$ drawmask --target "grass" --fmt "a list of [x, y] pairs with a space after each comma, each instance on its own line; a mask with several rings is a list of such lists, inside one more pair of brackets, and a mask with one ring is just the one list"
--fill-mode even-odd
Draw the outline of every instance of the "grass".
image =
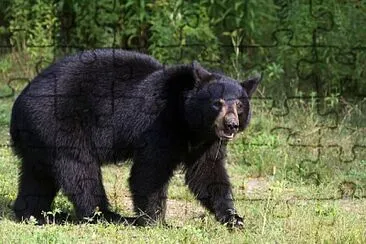
[[[103, 223], [92, 225], [87, 224], [77, 225], [67, 224], [62, 226], [58, 225], [37, 226], [30, 224], [18, 223], [14, 222], [12, 213], [6, 206], [15, 198], [16, 188], [16, 159], [9, 153], [7, 149], [3, 149], [0, 154], [6, 159], [5, 163], [6, 167], [1, 167], [2, 180], [1, 185], [1, 213], [0, 242], [5, 243], [111, 243], [119, 242], [150, 243], [251, 243], [255, 242], [264, 243], [312, 243], [316, 242], [361, 243], [365, 242], [366, 205], [363, 199], [354, 199], [333, 201], [305, 200], [297, 200], [293, 197], [295, 193], [302, 196], [303, 191], [315, 196], [319, 189], [314, 186], [295, 185], [282, 180], [278, 181], [265, 178], [251, 189], [241, 189], [242, 185], [247, 185], [254, 179], [246, 179], [238, 173], [237, 166], [230, 166], [230, 173], [233, 177], [235, 191], [237, 198], [247, 197], [236, 202], [237, 208], [246, 218], [246, 230], [229, 232], [226, 228], [220, 225], [197, 204], [183, 185], [181, 173], [174, 177], [170, 191], [167, 216], [169, 224], [176, 227], [170, 229], [162, 227], [150, 228], [135, 228]], [[132, 212], [125, 181], [129, 166], [112, 166], [104, 168], [106, 188], [114, 208], [119, 209], [128, 214]], [[64, 209], [71, 209], [70, 205], [63, 196], [58, 196], [54, 207]], [[263, 197], [263, 201], [249, 200]], [[113, 188], [117, 183], [118, 189]]]
[[[251, 126], [230, 145], [228, 156], [228, 168], [231, 178], [238, 211], [245, 216], [246, 226], [244, 231], [229, 231], [214, 220], [197, 202], [184, 185], [183, 172], [178, 170], [170, 183], [167, 220], [172, 227], [138, 228], [104, 223], [76, 225], [72, 224], [39, 226], [15, 222], [14, 216], [9, 207], [16, 197], [19, 160], [13, 154], [8, 146], [9, 142], [8, 129], [11, 109], [14, 97], [0, 98], [0, 146], [0, 182], [0, 243], [145, 243], [324, 243], [366, 243], [366, 169], [366, 152], [362, 146], [366, 146], [365, 125], [365, 116], [360, 112], [365, 105], [365, 101], [341, 106], [344, 110], [338, 110], [335, 117], [331, 115], [325, 116], [317, 110], [330, 111], [335, 108], [334, 103], [329, 104], [325, 101], [307, 100], [288, 101], [287, 106], [274, 107], [271, 100], [253, 100], [254, 110]], [[132, 206], [127, 181], [130, 164], [107, 166], [103, 168], [104, 183], [112, 206], [115, 210], [126, 215], [133, 215]], [[59, 194], [54, 203], [54, 208], [72, 213], [72, 206], [63, 195]], [[0, 85], [0, 95], [10, 92], [8, 85]], [[19, 80], [14, 83], [17, 93], [24, 85], [24, 81]], [[354, 148], [355, 144], [361, 147]]]

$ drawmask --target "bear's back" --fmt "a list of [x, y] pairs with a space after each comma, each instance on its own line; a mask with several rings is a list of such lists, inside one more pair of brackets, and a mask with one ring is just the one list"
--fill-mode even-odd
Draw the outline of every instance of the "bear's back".
[[[11, 122], [11, 132], [13, 139], [17, 140], [15, 135], [19, 135], [19, 131], [23, 133], [33, 132], [33, 140], [37, 140], [37, 144], [43, 143], [47, 146], [54, 144], [55, 135], [60, 135], [60, 131], [67, 131], [66, 135], [62, 135], [66, 145], [71, 143], [71, 138], [75, 137], [82, 130], [90, 136], [90, 130], [99, 132], [94, 134], [95, 138], [107, 133], [104, 128], [113, 128], [113, 119], [119, 111], [114, 106], [124, 106], [119, 116], [125, 114], [123, 120], [128, 120], [130, 116], [129, 111], [137, 111], [126, 107], [126, 103], [133, 107], [141, 94], [135, 94], [142, 89], [138, 87], [145, 87], [145, 78], [150, 74], [164, 67], [152, 57], [142, 54], [128, 51], [108, 49], [95, 50], [82, 52], [62, 59], [51, 65], [34, 78], [22, 92], [14, 103]], [[112, 136], [113, 131], [108, 132]], [[68, 136], [70, 140], [65, 140]]]

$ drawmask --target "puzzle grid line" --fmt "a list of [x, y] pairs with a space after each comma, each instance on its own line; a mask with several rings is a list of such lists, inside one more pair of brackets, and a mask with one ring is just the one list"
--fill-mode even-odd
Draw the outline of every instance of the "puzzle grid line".
[[[315, 19], [319, 21], [318, 26], [313, 31], [312, 43], [308, 44], [294, 44], [294, 32], [291, 28], [287, 28], [284, 23], [287, 17], [290, 5], [285, 1], [279, 2], [283, 7], [278, 11], [279, 21], [278, 28], [272, 32], [272, 43], [265, 43], [253, 45], [239, 45], [238, 47], [244, 50], [251, 49], [256, 50], [262, 48], [277, 48], [281, 46], [286, 46], [295, 49], [305, 49], [312, 54], [307, 58], [300, 59], [297, 63], [296, 74], [301, 81], [306, 81], [315, 80], [315, 94], [320, 94], [319, 85], [322, 81], [321, 77], [317, 77], [314, 73], [303, 72], [306, 66], [313, 66], [324, 62], [319, 56], [318, 50], [323, 49], [329, 49], [336, 53], [336, 61], [341, 65], [351, 66], [355, 64], [358, 53], [366, 53], [366, 44], [355, 46], [344, 51], [344, 47], [320, 43], [319, 34], [322, 33], [332, 31], [334, 27], [334, 17], [332, 12], [326, 11], [320, 14], [313, 9], [316, 1], [321, 5], [323, 1], [317, 1], [309, 0], [309, 14]], [[317, 128], [316, 138], [310, 143], [293, 143], [298, 133], [298, 129], [280, 125], [271, 129], [272, 134], [281, 131], [286, 131], [287, 135], [287, 144], [278, 146], [289, 146], [295, 148], [307, 148], [316, 149], [317, 153], [315, 158], [303, 158], [301, 164], [312, 163], [317, 163], [321, 161], [322, 154], [329, 149], [336, 149], [339, 161], [345, 163], [352, 163], [357, 157], [357, 151], [362, 151], [366, 150], [366, 141], [356, 141], [350, 149], [343, 148], [343, 146], [336, 143], [330, 144], [324, 140], [323, 135], [338, 129], [338, 126], [340, 118], [335, 110], [322, 111], [319, 101], [334, 97], [326, 96], [303, 96], [289, 95], [283, 100], [279, 100], [273, 97], [268, 96], [262, 97], [255, 97], [254, 100], [272, 102], [272, 105], [268, 108], [269, 112], [278, 109], [277, 103], [280, 103], [280, 109], [282, 113], [273, 112], [274, 116], [279, 117], [284, 117], [288, 116], [291, 110], [289, 103], [294, 100], [302, 99], [306, 100], [313, 99], [317, 101], [316, 108], [318, 115], [323, 117], [334, 116], [334, 124], [330, 125], [324, 124], [320, 124]], [[198, 46], [205, 47], [203, 43], [192, 43], [184, 45], [176, 44], [156, 46], [162, 48], [179, 48], [179, 52], [177, 56], [171, 59], [179, 62], [184, 55], [184, 47]], [[10, 77], [7, 84], [10, 91], [8, 94], [0, 94], [0, 99], [10, 98], [15, 96], [15, 90], [12, 86], [12, 83], [23, 81], [29, 82], [31, 77]], [[83, 46], [53, 45], [28, 45], [29, 48], [45, 48], [49, 47], [79, 49]], [[264, 143], [255, 144], [249, 141], [243, 144], [259, 147], [269, 147]], [[350, 98], [366, 99], [366, 93], [361, 93]], [[98, 13], [102, 12], [102, 9], [97, 9], [95, 22], [99, 25], [103, 26], [103, 24], [99, 23], [97, 17]], [[232, 44], [221, 44], [220, 48], [233, 48]], [[11, 144], [0, 144], [0, 148], [10, 148]], [[6, 50], [12, 48], [11, 46], [0, 46], [0, 49]], [[202, 60], [216, 64], [219, 60]], [[341, 92], [336, 98], [348, 97]], [[131, 99], [145, 99], [131, 96]], [[281, 38], [281, 34], [285, 34], [287, 38]], [[27, 30], [19, 29], [18, 32], [24, 32]], [[350, 78], [344, 77], [345, 83]], [[351, 157], [344, 156], [348, 152]], [[74, 26], [70, 25], [70, 31]], [[366, 132], [362, 132], [366, 136]], [[134, 48], [139, 49], [139, 47]]]

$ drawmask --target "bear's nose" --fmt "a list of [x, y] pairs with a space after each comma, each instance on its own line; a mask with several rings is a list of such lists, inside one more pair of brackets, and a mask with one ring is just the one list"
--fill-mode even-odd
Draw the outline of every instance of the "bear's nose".
[[230, 114], [226, 116], [225, 117], [225, 122], [224, 120], [225, 130], [226, 130], [230, 133], [236, 133], [238, 131], [239, 127], [239, 122], [237, 118], [234, 114]]

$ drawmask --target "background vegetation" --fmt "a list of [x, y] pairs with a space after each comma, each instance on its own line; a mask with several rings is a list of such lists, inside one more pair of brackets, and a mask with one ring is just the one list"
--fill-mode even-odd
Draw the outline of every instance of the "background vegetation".
[[[207, 242], [216, 241], [232, 243], [253, 242], [366, 242], [366, 126], [366, 28], [366, 2], [359, 0], [302, 0], [298, 1], [286, 0], [265, 1], [219, 0], [184, 1], [160, 0], [151, 1], [135, 0], [2, 0], [0, 4], [0, 237], [2, 242], [112, 242], [116, 241], [159, 242]], [[222, 71], [238, 79], [243, 79], [255, 72], [263, 72], [264, 80], [253, 101], [254, 109], [251, 127], [230, 146], [229, 167], [239, 211], [247, 216], [247, 229], [243, 232], [229, 233], [202, 210], [184, 186], [181, 171], [173, 180], [170, 195], [168, 222], [181, 228], [168, 230], [164, 228], [140, 229], [105, 224], [75, 226], [71, 225], [39, 227], [15, 223], [9, 207], [16, 196], [18, 159], [11, 154], [8, 130], [12, 103], [23, 87], [46, 66], [61, 57], [81, 50], [108, 47], [136, 50], [150, 54], [165, 64], [189, 63], [196, 59], [208, 67]], [[129, 166], [104, 167], [104, 180], [113, 208], [128, 215], [132, 214], [126, 182]], [[55, 208], [72, 212], [72, 208], [61, 193], [55, 202]]]

